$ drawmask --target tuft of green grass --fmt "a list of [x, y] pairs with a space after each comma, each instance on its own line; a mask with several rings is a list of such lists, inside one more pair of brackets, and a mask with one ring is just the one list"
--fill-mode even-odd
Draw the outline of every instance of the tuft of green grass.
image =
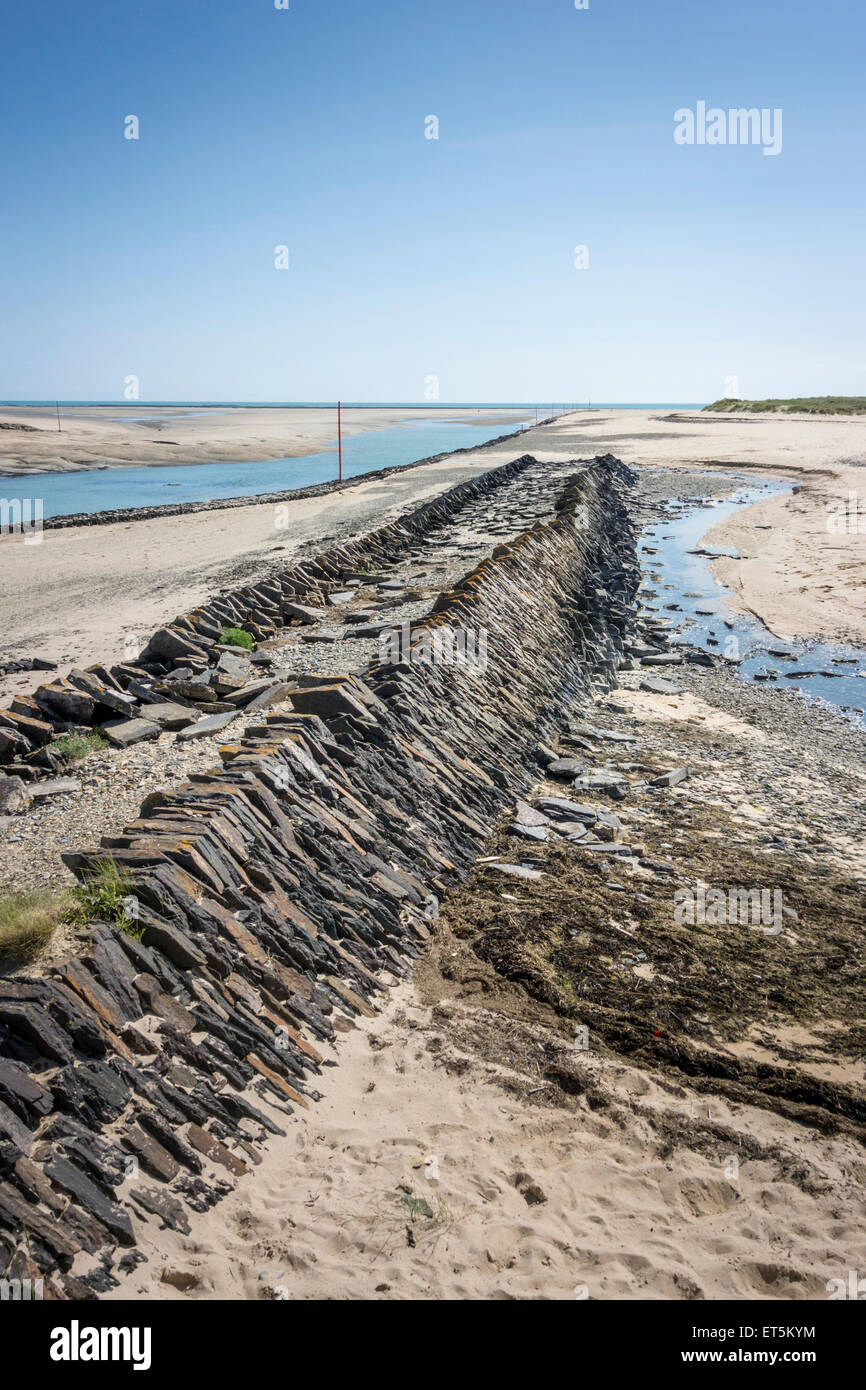
[[141, 939], [144, 931], [138, 925], [131, 906], [135, 901], [134, 882], [122, 874], [114, 860], [108, 858], [96, 862], [90, 867], [85, 879], [78, 883], [73, 890], [76, 904], [75, 915], [77, 921], [82, 924], [94, 919], [106, 922], [135, 939]]
[[723, 398], [703, 407], [703, 411], [746, 413], [766, 412], [857, 415], [866, 413], [866, 397], [839, 397], [827, 396], [810, 398], [791, 398], [787, 399], [773, 398], [755, 401], [731, 398]]
[[242, 629], [236, 628], [223, 628], [219, 641], [223, 644], [237, 646], [252, 650], [255, 644], [253, 637], [249, 633]]
[[15, 891], [0, 897], [0, 958], [32, 959], [47, 945], [60, 923], [70, 918], [74, 911], [74, 903], [70, 893], [45, 890]]
[[67, 762], [72, 763], [80, 761], [88, 756], [109, 746], [108, 741], [100, 729], [94, 729], [64, 734], [50, 744], [50, 751], [63, 757]]

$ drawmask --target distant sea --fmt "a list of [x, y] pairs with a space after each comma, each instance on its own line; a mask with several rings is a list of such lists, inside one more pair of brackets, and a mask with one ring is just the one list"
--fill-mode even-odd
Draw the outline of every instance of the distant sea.
[[[471, 409], [557, 410], [581, 410], [589, 407], [603, 409], [700, 409], [705, 403], [637, 402], [605, 402], [549, 403], [533, 401], [505, 402], [432, 402], [391, 401], [365, 402], [342, 401], [342, 407], [354, 409], [371, 408], [442, 410]], [[1, 400], [0, 406], [61, 407], [117, 407], [211, 409], [256, 408], [302, 409], [307, 408], [336, 408], [336, 401], [231, 401], [139, 400], [133, 403], [127, 400]]]

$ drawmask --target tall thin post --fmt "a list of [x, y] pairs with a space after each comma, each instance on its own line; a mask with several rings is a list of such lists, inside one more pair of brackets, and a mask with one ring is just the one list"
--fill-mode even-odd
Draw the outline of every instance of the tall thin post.
[[59, 402], [56, 402], [57, 422], [58, 432], [62, 432], [61, 427], [60, 419]]
[[339, 480], [342, 481], [342, 445], [341, 422], [341, 402], [338, 400], [338, 447], [339, 469]]

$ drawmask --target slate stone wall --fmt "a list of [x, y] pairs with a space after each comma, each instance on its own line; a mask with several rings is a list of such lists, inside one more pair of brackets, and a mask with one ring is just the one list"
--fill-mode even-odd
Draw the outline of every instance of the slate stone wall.
[[[374, 1010], [384, 991], [381, 974], [402, 975], [429, 935], [441, 893], [468, 871], [495, 818], [537, 778], [536, 746], [562, 714], [611, 684], [630, 635], [639, 576], [633, 530], [622, 498], [631, 474], [608, 455], [577, 472], [562, 492], [557, 517], [496, 550], [412, 628], [412, 647], [397, 664], [374, 662], [361, 679], [302, 678], [287, 693], [293, 710], [263, 715], [220, 752], [222, 766], [145, 800], [137, 820], [96, 849], [64, 856], [82, 879], [109, 855], [127, 880], [135, 936], [109, 923], [93, 923], [91, 948], [41, 977], [0, 981], [0, 1267], [11, 1277], [43, 1277], [46, 1296], [81, 1298], [103, 1290], [134, 1260], [136, 1215], [155, 1212], [169, 1226], [187, 1230], [189, 1209], [205, 1210], [250, 1169], [267, 1135], [284, 1133], [279, 1117], [314, 1104], [323, 1063], [321, 1046]], [[288, 594], [305, 600], [368, 558], [391, 556], [449, 515], [461, 490], [497, 486], [489, 473], [397, 522], [266, 583], [215, 601], [166, 629], [197, 642], [222, 618], [276, 632]], [[461, 628], [487, 633], [487, 663], [432, 664], [419, 659], [434, 632]], [[529, 466], [527, 458], [495, 474]]]

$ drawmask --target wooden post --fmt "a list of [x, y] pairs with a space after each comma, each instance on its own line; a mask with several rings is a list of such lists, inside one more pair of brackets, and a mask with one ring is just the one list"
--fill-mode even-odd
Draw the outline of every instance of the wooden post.
[[59, 402], [56, 402], [57, 422], [58, 428], [58, 432], [62, 432], [61, 428], [60, 419]]
[[342, 446], [341, 423], [341, 402], [338, 400], [338, 448], [339, 470], [339, 480], [342, 481]]

